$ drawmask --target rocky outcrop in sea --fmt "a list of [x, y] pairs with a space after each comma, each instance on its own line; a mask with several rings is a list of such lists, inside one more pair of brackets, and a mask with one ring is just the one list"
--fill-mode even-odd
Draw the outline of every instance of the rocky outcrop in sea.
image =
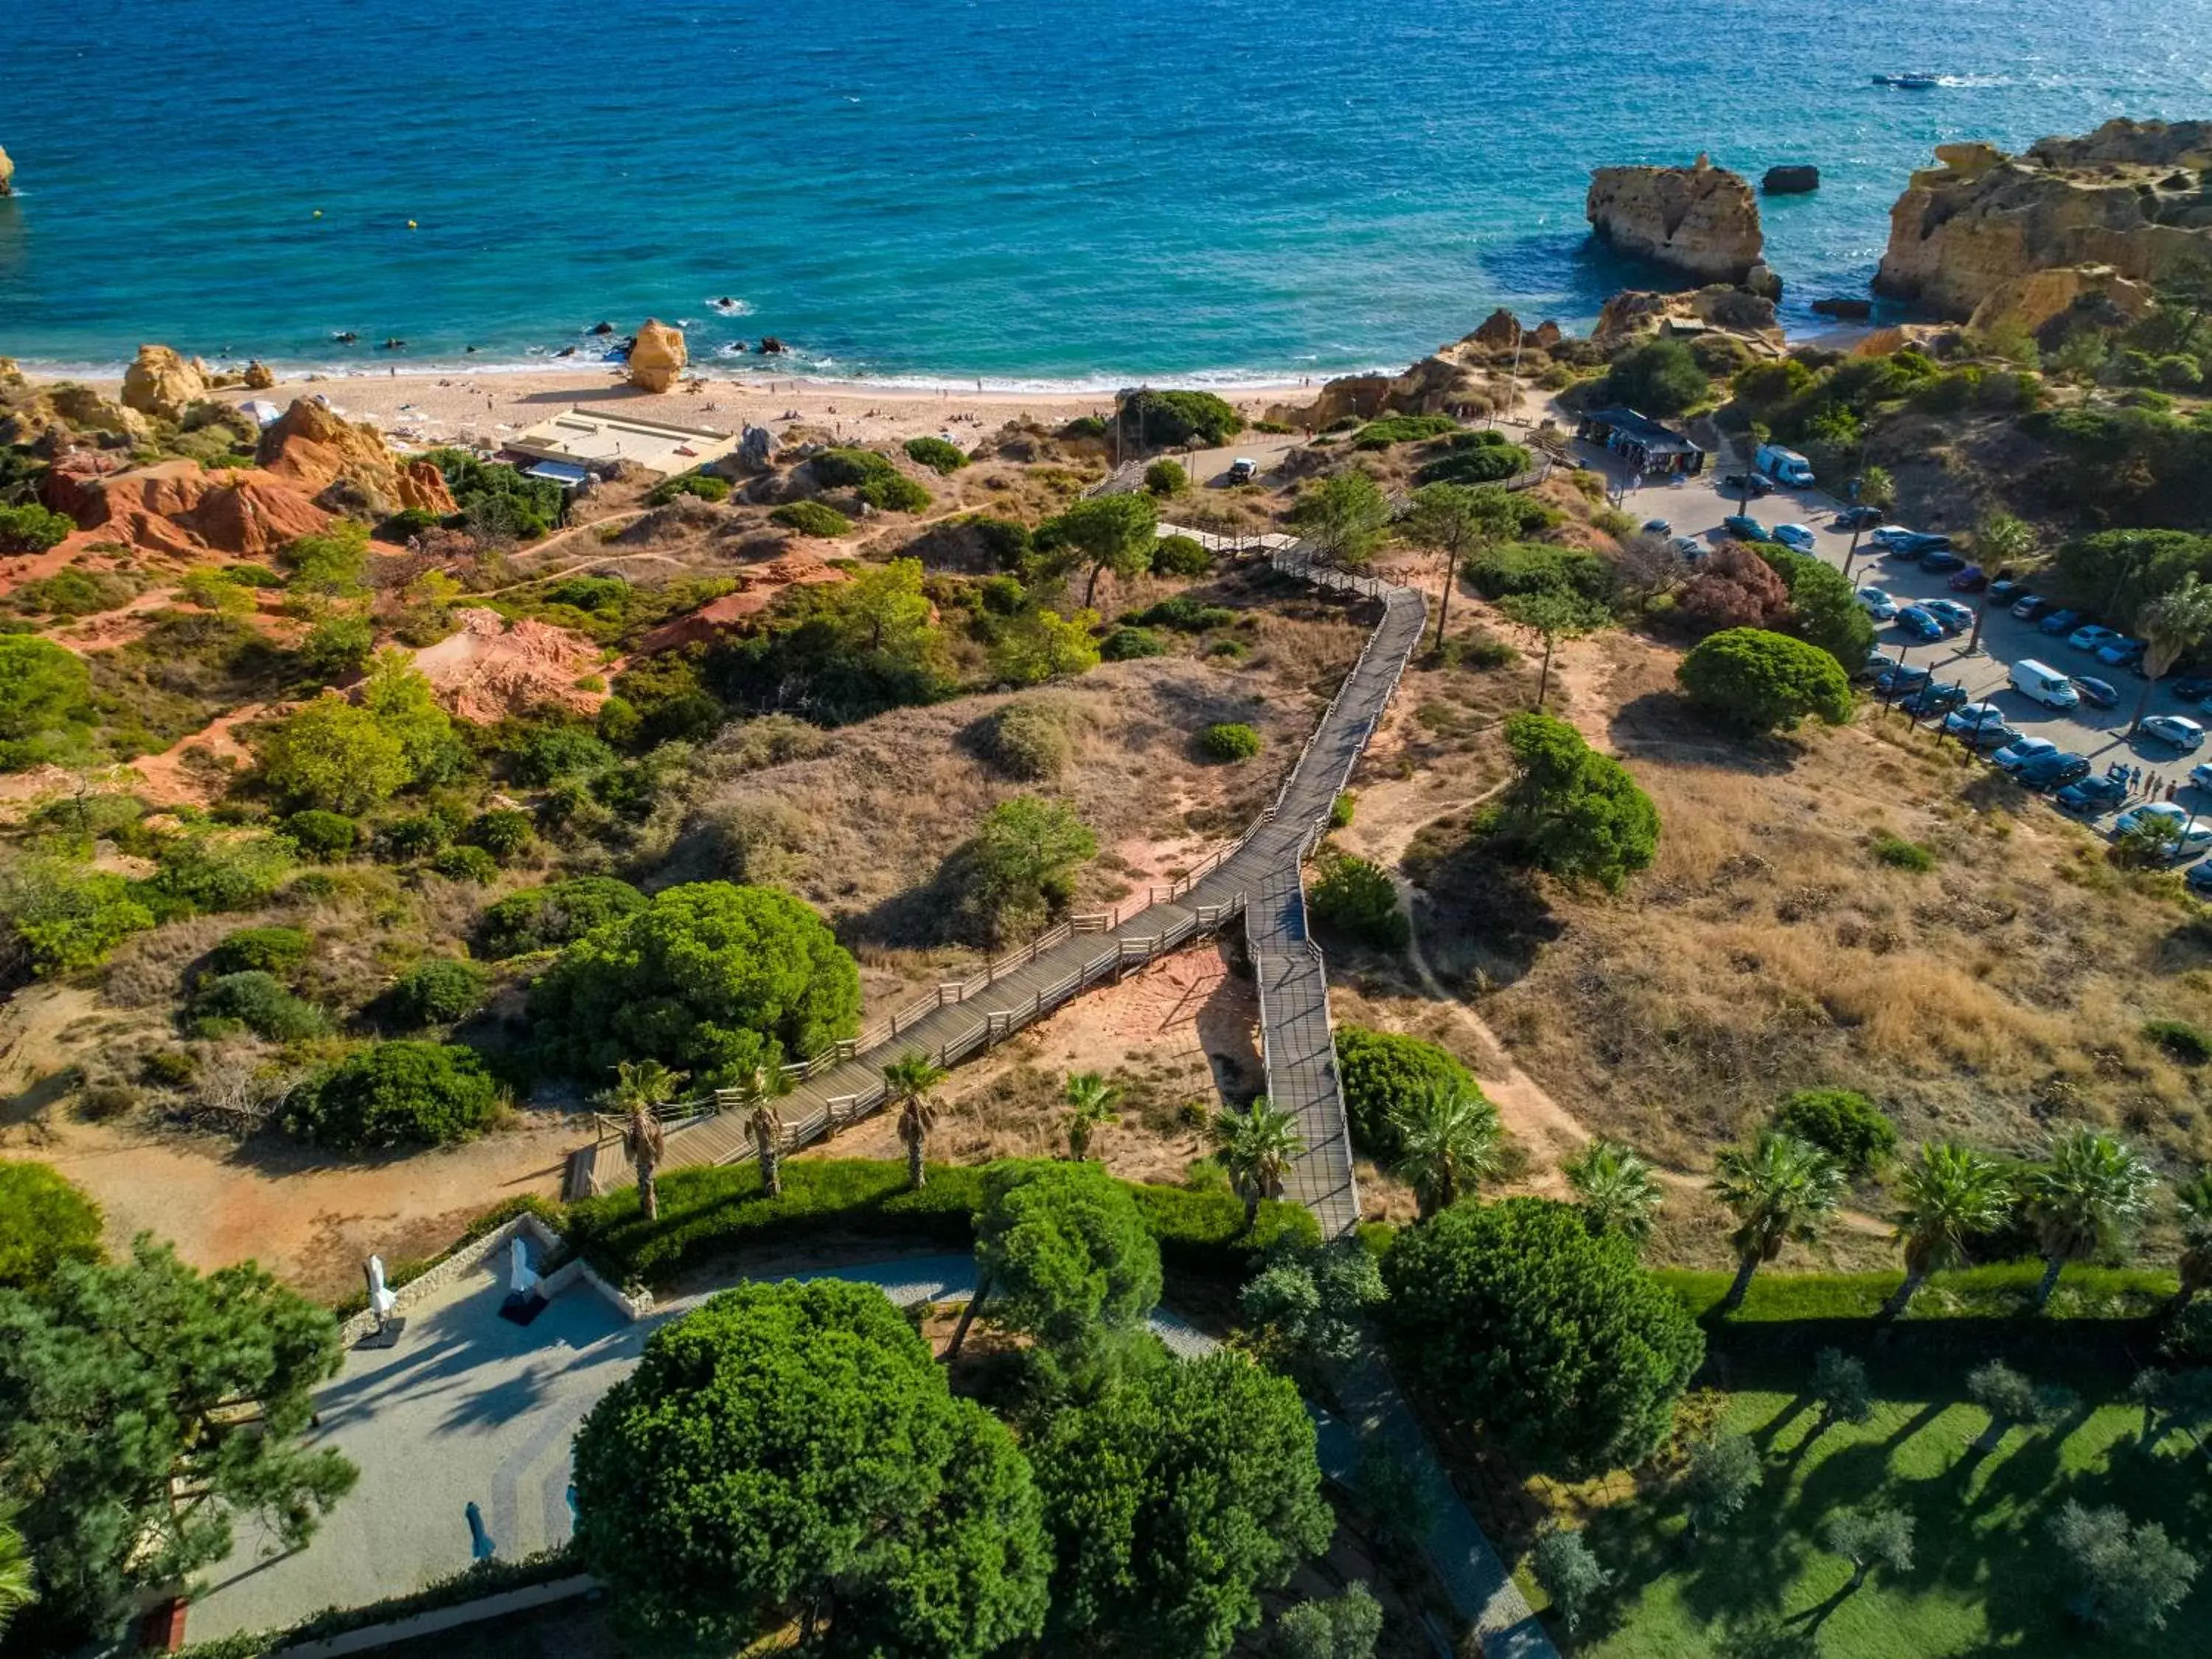
[[1597, 237], [1620, 249], [1703, 280], [1779, 290], [1763, 261], [1763, 234], [1757, 198], [1743, 176], [1713, 166], [1702, 153], [1690, 167], [1614, 167], [1595, 169], [1586, 200], [1586, 215]]

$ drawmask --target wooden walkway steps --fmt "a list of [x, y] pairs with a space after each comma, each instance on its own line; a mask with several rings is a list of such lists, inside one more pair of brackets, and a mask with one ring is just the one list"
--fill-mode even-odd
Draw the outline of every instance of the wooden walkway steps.
[[[1343, 1235], [1359, 1219], [1352, 1160], [1333, 1044], [1323, 959], [1308, 934], [1300, 873], [1423, 632], [1426, 605], [1418, 592], [1322, 566], [1307, 545], [1281, 536], [1233, 540], [1162, 525], [1161, 532], [1194, 534], [1216, 550], [1267, 556], [1280, 572], [1382, 603], [1383, 615], [1271, 805], [1237, 841], [1168, 888], [1157, 888], [1113, 913], [1074, 917], [964, 981], [947, 984], [808, 1062], [784, 1068], [785, 1091], [774, 1097], [787, 1146], [801, 1146], [868, 1115], [884, 1104], [883, 1066], [917, 1050], [949, 1066], [1002, 1040], [1103, 980], [1116, 978], [1243, 915], [1259, 988], [1263, 1053], [1272, 1103], [1296, 1115], [1305, 1146], [1286, 1184], [1286, 1195], [1313, 1211], [1326, 1237]], [[726, 1090], [714, 1099], [674, 1109], [663, 1168], [732, 1163], [755, 1155], [746, 1123], [752, 1097]], [[572, 1154], [567, 1182], [571, 1197], [596, 1191], [625, 1174], [617, 1120], [604, 1119], [599, 1141]]]

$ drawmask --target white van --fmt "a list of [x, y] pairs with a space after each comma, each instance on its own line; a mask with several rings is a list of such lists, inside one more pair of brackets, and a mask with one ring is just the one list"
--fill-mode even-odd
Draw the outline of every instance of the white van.
[[2080, 694], [2067, 676], [2040, 662], [2032, 659], [2021, 659], [2011, 665], [2010, 681], [2013, 687], [2033, 700], [2054, 709], [2074, 709], [2081, 702]]

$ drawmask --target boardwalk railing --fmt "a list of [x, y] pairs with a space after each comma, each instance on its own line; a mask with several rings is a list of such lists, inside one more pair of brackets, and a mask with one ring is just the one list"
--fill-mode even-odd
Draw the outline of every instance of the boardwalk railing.
[[[945, 981], [848, 1038], [747, 1088], [717, 1091], [709, 1099], [669, 1108], [668, 1167], [741, 1162], [755, 1152], [738, 1109], [774, 1097], [787, 1146], [799, 1147], [853, 1124], [887, 1103], [882, 1066], [911, 1052], [949, 1067], [1042, 1018], [1091, 986], [1146, 964], [1243, 915], [1260, 988], [1262, 1042], [1271, 1099], [1297, 1115], [1306, 1149], [1292, 1169], [1288, 1194], [1313, 1210], [1328, 1237], [1342, 1235], [1359, 1218], [1322, 956], [1308, 936], [1299, 866], [1328, 830], [1330, 811], [1378, 721], [1423, 631], [1426, 606], [1417, 592], [1322, 564], [1310, 547], [1282, 535], [1228, 538], [1163, 526], [1163, 533], [1196, 533], [1214, 550], [1267, 558], [1275, 569], [1330, 590], [1382, 602], [1383, 613], [1270, 804], [1239, 836], [1164, 886], [1151, 886], [1109, 910], [1075, 915], [963, 980]], [[581, 1149], [570, 1161], [571, 1195], [599, 1189], [599, 1149], [622, 1134], [623, 1120], [602, 1118], [598, 1146]]]

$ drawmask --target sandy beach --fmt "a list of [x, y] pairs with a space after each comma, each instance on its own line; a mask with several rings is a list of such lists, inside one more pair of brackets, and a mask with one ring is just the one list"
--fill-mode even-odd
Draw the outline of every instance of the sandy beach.
[[[605, 365], [539, 373], [442, 371], [351, 375], [302, 375], [282, 380], [274, 389], [254, 392], [233, 387], [215, 395], [236, 404], [259, 397], [285, 407], [295, 398], [319, 394], [352, 419], [369, 421], [393, 437], [430, 444], [454, 442], [495, 448], [501, 440], [572, 406], [621, 407], [639, 416], [733, 433], [747, 423], [781, 432], [799, 425], [823, 427], [842, 440], [870, 443], [941, 431], [973, 440], [1016, 418], [1056, 424], [1085, 414], [1110, 416], [1114, 398], [1105, 392], [1031, 393], [1007, 391], [928, 390], [803, 380], [693, 376], [666, 393], [646, 393], [627, 386], [619, 366]], [[1224, 395], [1251, 420], [1273, 404], [1303, 395], [1296, 381], [1276, 386], [1239, 386]], [[108, 397], [119, 392], [119, 380], [87, 381]]]

